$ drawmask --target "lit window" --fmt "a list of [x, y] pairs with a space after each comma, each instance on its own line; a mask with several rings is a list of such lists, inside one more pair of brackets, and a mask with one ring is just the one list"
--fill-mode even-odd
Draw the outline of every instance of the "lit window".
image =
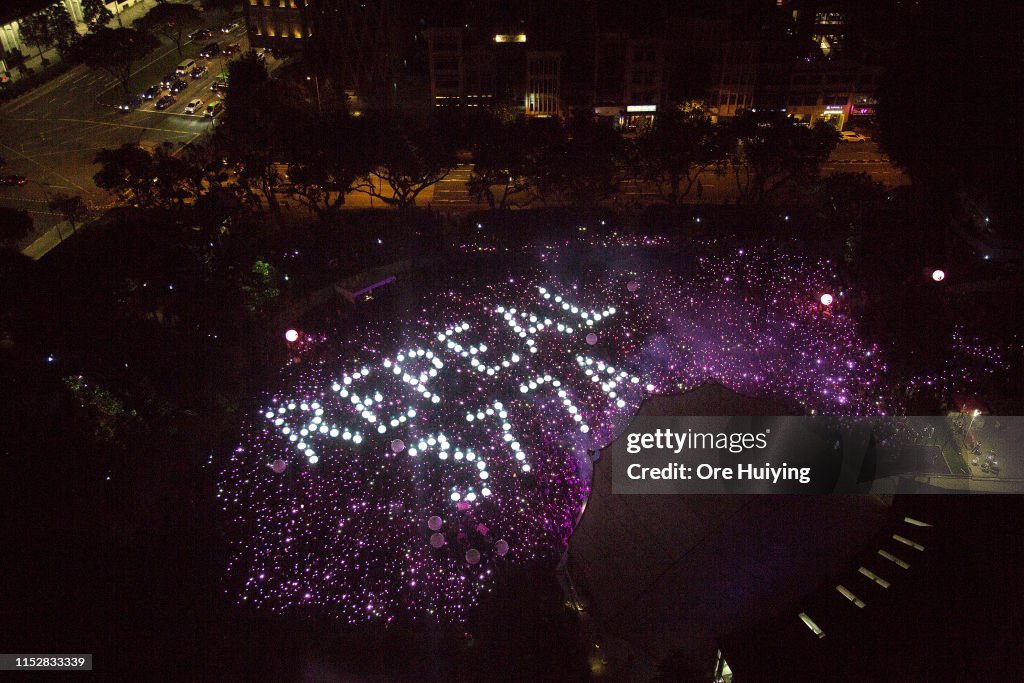
[[898, 534], [893, 534], [892, 538], [898, 542], [913, 548], [920, 551], [924, 550], [923, 546], [909, 539]]
[[859, 608], [865, 607], [865, 603], [861, 600], [843, 585], [837, 585], [836, 590], [855, 605]]
[[923, 527], [931, 527], [932, 525], [925, 522], [914, 519], [915, 518], [905, 517], [903, 521], [914, 526]]
[[866, 568], [862, 566], [858, 569], [859, 573], [870, 579], [881, 587], [886, 588], [890, 587], [891, 584], [887, 581], [883, 579]]
[[803, 622], [819, 639], [825, 637], [825, 634], [821, 628], [805, 613], [800, 613], [798, 616]]
[[879, 550], [878, 554], [884, 558], [890, 560], [890, 561], [904, 569], [908, 569], [910, 565], [906, 562], [892, 554], [884, 550]]

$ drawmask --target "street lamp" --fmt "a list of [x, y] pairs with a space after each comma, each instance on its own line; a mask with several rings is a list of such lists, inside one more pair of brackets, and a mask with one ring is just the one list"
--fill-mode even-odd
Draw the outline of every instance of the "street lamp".
[[322, 110], [321, 101], [318, 82], [318, 77], [315, 75], [311, 76], [307, 76], [307, 81], [311, 80], [314, 82], [317, 101], [318, 110], [318, 114], [322, 116]]

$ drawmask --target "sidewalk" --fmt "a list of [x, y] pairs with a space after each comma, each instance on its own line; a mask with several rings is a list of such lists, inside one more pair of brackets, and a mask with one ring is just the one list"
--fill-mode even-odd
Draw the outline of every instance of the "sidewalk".
[[45, 232], [27, 246], [21, 250], [22, 254], [37, 261], [61, 243], [68, 237], [78, 231], [73, 231], [69, 223], [62, 221]]

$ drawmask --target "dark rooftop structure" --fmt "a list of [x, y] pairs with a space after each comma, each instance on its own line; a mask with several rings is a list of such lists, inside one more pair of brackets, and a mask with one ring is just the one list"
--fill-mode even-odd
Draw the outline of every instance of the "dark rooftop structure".
[[[1019, 496], [911, 495], [919, 485], [905, 480], [894, 501], [886, 531], [852, 560], [846, 573], [824, 580], [793, 609], [723, 637], [720, 650], [737, 680], [819, 681], [824, 680], [1020, 680], [1020, 653], [1024, 650], [1024, 590], [1005, 592], [1003, 586], [1021, 586], [1024, 573], [1021, 563], [1024, 548], [1017, 530], [1024, 506]], [[988, 634], [985, 647], [977, 647], [979, 632]], [[806, 615], [822, 633], [816, 634], [800, 615]]]
[[[613, 495], [611, 491], [612, 447], [608, 446], [595, 466], [592, 490], [583, 515], [569, 544], [567, 566], [573, 585], [599, 636], [626, 643], [634, 661], [647, 657], [649, 666], [680, 650], [692, 661], [713, 661], [717, 641], [725, 635], [761, 623], [767, 615], [795, 615], [800, 599], [829, 577], [846, 572], [854, 556], [877, 536], [889, 516], [888, 500], [877, 496], [734, 496]], [[691, 415], [785, 415], [796, 411], [777, 403], [740, 396], [717, 384], [709, 384], [682, 395], [653, 398], [641, 406], [640, 416]]]

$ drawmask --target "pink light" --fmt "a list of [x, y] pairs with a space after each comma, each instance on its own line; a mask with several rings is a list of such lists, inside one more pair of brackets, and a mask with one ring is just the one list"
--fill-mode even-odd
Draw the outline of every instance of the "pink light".
[[820, 298], [821, 304], [827, 307], [831, 306], [834, 300], [833, 296], [828, 293], [824, 293]]
[[296, 342], [298, 340], [299, 334], [297, 330], [293, 329], [288, 329], [285, 333], [285, 338], [287, 342], [292, 343]]

